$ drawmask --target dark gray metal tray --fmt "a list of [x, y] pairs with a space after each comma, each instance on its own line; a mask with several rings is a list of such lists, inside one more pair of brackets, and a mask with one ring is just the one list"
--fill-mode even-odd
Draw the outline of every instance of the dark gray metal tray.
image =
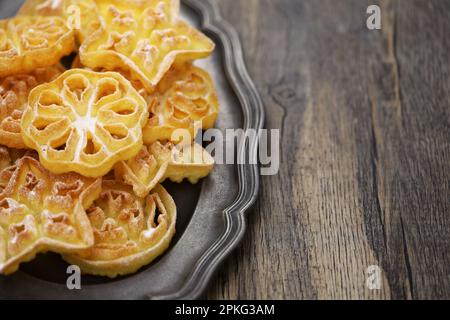
[[[83, 276], [81, 290], [68, 290], [66, 286], [66, 265], [57, 254], [41, 254], [31, 262], [21, 265], [20, 271], [8, 277], [0, 276], [0, 299], [194, 299], [200, 297], [217, 267], [236, 246], [244, 234], [246, 226], [245, 214], [254, 202], [258, 194], [259, 174], [257, 165], [216, 165], [211, 175], [198, 185], [166, 183], [164, 184], [175, 199], [178, 211], [177, 233], [169, 250], [159, 259], [135, 274], [111, 280], [103, 277]], [[182, 0], [182, 17], [201, 30], [214, 40], [217, 46], [215, 53], [209, 58], [195, 63], [209, 71], [214, 79], [218, 91], [221, 108], [216, 127], [224, 132], [227, 128], [258, 129], [263, 127], [264, 111], [260, 97], [245, 67], [240, 41], [234, 29], [222, 19], [216, 4], [206, 0]], [[12, 0], [0, 0], [0, 18], [12, 17], [20, 6], [22, 1]], [[247, 146], [239, 146], [241, 159], [247, 159], [251, 156], [256, 156], [256, 141], [251, 141]]]

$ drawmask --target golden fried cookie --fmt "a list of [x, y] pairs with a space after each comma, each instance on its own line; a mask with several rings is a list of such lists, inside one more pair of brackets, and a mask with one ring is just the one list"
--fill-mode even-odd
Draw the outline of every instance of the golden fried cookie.
[[81, 250], [75, 254], [67, 254], [62, 257], [71, 264], [79, 265], [83, 273], [106, 276], [113, 278], [117, 276], [135, 272], [143, 266], [148, 264], [165, 251], [168, 247], [175, 232], [176, 214], [176, 206], [172, 198], [161, 185], [157, 185], [150, 195], [145, 198], [137, 197], [129, 186], [116, 181], [104, 181], [101, 195], [88, 210], [88, 216], [94, 231], [95, 245], [89, 249]]
[[11, 158], [8, 150], [6, 147], [0, 146], [0, 171], [1, 171], [5, 168], [10, 166], [11, 164]]
[[130, 71], [132, 77], [141, 81], [146, 88], [151, 90], [161, 79], [175, 61], [185, 60], [191, 60], [208, 56], [214, 50], [214, 43], [203, 34], [179, 19], [179, 0], [155, 0], [151, 1], [129, 0], [95, 0], [98, 10], [102, 27], [85, 40], [80, 49], [80, 55], [83, 65], [93, 68], [104, 68], [108, 70], [121, 69]]
[[63, 12], [63, 4], [64, 0], [26, 0], [19, 10], [17, 15], [24, 16], [36, 16], [34, 15], [43, 16], [62, 16]]
[[[144, 87], [140, 81], [131, 79], [129, 71], [127, 71], [119, 69], [110, 70], [113, 72], [118, 72], [124, 77], [129, 80], [132, 85], [143, 98], [147, 100], [150, 96], [150, 93], [153, 93], [153, 91], [150, 91], [144, 88]], [[93, 69], [83, 66], [80, 59], [79, 55], [77, 55], [74, 59], [72, 63], [71, 68], [83, 68], [88, 70], [92, 70], [98, 72], [107, 72], [109, 71], [101, 68]]]
[[201, 179], [207, 176], [212, 170], [215, 162], [211, 155], [200, 145], [196, 143], [182, 146], [180, 145], [175, 146], [169, 143], [164, 146], [160, 144], [152, 144], [149, 148], [153, 154], [161, 157], [158, 161], [162, 162], [166, 154], [161, 150], [161, 147], [168, 148], [170, 149], [171, 153], [168, 166], [165, 177], [172, 181], [180, 183], [183, 179], [187, 179], [190, 183], [195, 184]]
[[17, 270], [20, 263], [31, 260], [37, 253], [50, 250], [60, 253], [83, 249], [89, 247], [94, 243], [93, 232], [85, 211], [101, 193], [101, 179], [96, 180], [83, 177], [74, 173], [62, 175], [55, 175], [46, 170], [37, 160], [29, 157], [24, 157], [17, 162], [15, 166], [4, 169], [0, 174], [0, 182], [9, 179], [8, 183], [0, 189], [0, 274], [10, 274]]
[[[17, 15], [24, 16], [54, 16], [63, 17], [68, 24], [68, 26], [74, 30], [77, 40], [81, 43], [91, 34], [100, 27], [100, 21], [95, 3], [91, 0], [26, 0], [25, 2], [19, 10]], [[76, 24], [78, 20], [79, 25]]]
[[155, 156], [149, 152], [147, 147], [144, 146], [136, 156], [129, 160], [120, 162], [116, 164], [114, 171], [117, 180], [122, 180], [133, 187], [133, 189], [137, 196], [142, 197], [147, 196], [152, 189], [159, 183], [163, 181], [166, 173], [169, 161], [159, 162]]
[[[129, 71], [117, 68], [117, 69], [112, 70], [112, 71], [120, 73], [124, 77], [129, 80], [132, 85], [137, 91], [147, 102], [148, 98], [149, 100], [150, 94], [154, 92], [154, 89], [150, 90], [145, 88], [140, 80], [136, 79], [135, 79], [131, 76]], [[108, 70], [103, 69], [99, 70], [102, 72], [106, 72]]]
[[57, 64], [62, 57], [69, 54], [73, 51], [75, 45], [74, 40], [73, 31], [67, 28], [65, 20], [59, 17], [21, 16], [5, 20], [0, 20], [0, 77], [24, 73], [29, 73], [40, 67], [48, 67]]
[[[13, 149], [2, 146], [0, 146], [0, 171], [4, 170], [6, 168], [11, 166], [17, 162], [19, 160], [24, 157], [31, 157], [37, 159], [38, 159], [37, 153], [33, 150], [25, 149]], [[7, 181], [2, 181], [5, 183], [9, 182], [9, 178]]]
[[10, 182], [11, 178], [13, 174], [16, 169], [16, 166], [11, 165], [5, 167], [0, 170], [0, 195], [2, 194], [7, 186]]
[[27, 146], [39, 152], [41, 164], [54, 173], [63, 173], [73, 171], [88, 177], [99, 177], [108, 173], [117, 162], [134, 157], [142, 147], [142, 128], [146, 123], [148, 115], [146, 102], [124, 77], [115, 72], [99, 73], [92, 71], [80, 69], [72, 69], [64, 73], [54, 81], [38, 86], [30, 92], [28, 107], [25, 111], [21, 123], [22, 135]]
[[199, 179], [203, 178], [211, 172], [214, 164], [214, 160], [208, 152], [199, 145], [195, 144], [184, 146], [176, 146], [169, 142], [163, 144], [157, 141], [149, 146], [142, 149], [137, 156], [127, 161], [121, 161], [115, 167], [115, 171], [116, 179], [121, 180], [132, 186], [135, 193], [140, 197], [145, 197], [157, 184], [162, 182], [167, 178], [175, 182], [180, 182], [186, 178], [192, 183], [197, 183]]
[[143, 131], [144, 139], [144, 143], [149, 144], [158, 140], [163, 141], [167, 140], [175, 142], [179, 142], [180, 136], [174, 134], [175, 130], [180, 129], [186, 129], [192, 140], [195, 139], [196, 129], [209, 129], [213, 127], [219, 111], [219, 104], [215, 88], [211, 78], [207, 72], [188, 63], [176, 65], [169, 71], [158, 85], [155, 94], [151, 95], [148, 102], [150, 113], [150, 118]]
[[20, 122], [23, 112], [26, 107], [29, 93], [35, 87], [40, 84], [54, 80], [59, 75], [65, 70], [60, 64], [45, 68], [38, 68], [28, 74], [21, 74], [9, 76], [0, 80], [0, 144], [5, 145], [11, 148], [23, 149], [27, 148], [21, 136]]
[[[101, 26], [98, 12], [96, 4], [93, 0], [65, 0], [63, 4], [63, 15], [74, 30], [77, 41], [81, 44], [82, 43]], [[77, 20], [78, 18], [79, 25], [76, 24]]]
[[[20, 159], [26, 156], [31, 157], [37, 159], [37, 154], [32, 150], [11, 149], [0, 145], [0, 172], [6, 168], [11, 166], [17, 162]], [[6, 179], [3, 183], [4, 184], [8, 183], [10, 179]]]

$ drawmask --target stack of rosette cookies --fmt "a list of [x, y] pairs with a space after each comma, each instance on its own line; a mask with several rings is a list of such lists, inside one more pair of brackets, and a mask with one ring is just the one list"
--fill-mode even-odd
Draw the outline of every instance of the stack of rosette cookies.
[[[19, 268], [20, 263], [29, 261], [41, 252], [51, 251], [61, 254], [65, 261], [79, 266], [84, 273], [112, 277], [131, 273], [148, 264], [167, 249], [175, 233], [176, 206], [171, 196], [160, 183], [167, 179], [177, 182], [187, 179], [194, 184], [211, 172], [215, 161], [203, 147], [195, 142], [196, 131], [212, 128], [219, 112], [219, 104], [212, 80], [207, 72], [193, 65], [193, 60], [207, 57], [214, 50], [214, 42], [181, 19], [179, 0], [28, 0], [15, 17], [0, 21], [0, 274], [11, 274]], [[76, 53], [70, 69], [66, 70], [60, 62], [63, 57]]]

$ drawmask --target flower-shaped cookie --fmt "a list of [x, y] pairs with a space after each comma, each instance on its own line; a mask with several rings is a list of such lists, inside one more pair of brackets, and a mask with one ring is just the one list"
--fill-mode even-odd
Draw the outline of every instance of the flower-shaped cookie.
[[38, 151], [41, 163], [49, 170], [55, 173], [61, 173], [73, 171], [89, 177], [99, 177], [105, 175], [119, 161], [134, 157], [142, 147], [142, 129], [148, 118], [147, 106], [144, 100], [124, 77], [114, 72], [99, 73], [87, 70], [73, 69], [64, 73], [54, 81], [38, 86], [30, 93], [28, 106], [22, 118], [21, 127], [24, 141], [29, 147]]
[[0, 188], [0, 273], [9, 274], [17, 270], [20, 263], [31, 260], [37, 253], [51, 250], [59, 253], [71, 252], [89, 247], [94, 243], [92, 230], [85, 211], [101, 193], [101, 179], [96, 180], [83, 177], [74, 173], [62, 175], [55, 175], [46, 170], [36, 159], [25, 157], [18, 161], [16, 165], [5, 169], [0, 174], [0, 187], [3, 181], [10, 180]]
[[163, 141], [167, 140], [177, 142], [181, 139], [178, 134], [173, 135], [177, 129], [182, 129], [187, 130], [186, 134], [189, 134], [192, 140], [195, 138], [196, 129], [208, 129], [213, 127], [219, 111], [219, 103], [214, 85], [211, 78], [207, 72], [188, 63], [186, 64], [177, 64], [167, 73], [158, 85], [154, 94], [150, 94], [148, 99], [150, 114], [150, 118], [144, 129], [144, 143], [149, 144], [158, 140]]
[[130, 71], [133, 79], [139, 79], [146, 88], [150, 89], [156, 85], [176, 60], [191, 60], [208, 56], [214, 50], [214, 43], [199, 31], [189, 26], [186, 22], [179, 20], [179, 0], [159, 0], [151, 1], [129, 0], [95, 0], [100, 17], [101, 28], [87, 38], [80, 48], [80, 55], [82, 64], [92, 68], [104, 68], [110, 70], [118, 68]]
[[80, 251], [75, 254], [68, 254], [63, 256], [69, 263], [78, 265], [84, 273], [114, 277], [135, 272], [141, 267], [149, 263], [164, 252], [168, 247], [175, 232], [176, 214], [176, 207], [172, 198], [161, 185], [157, 185], [150, 195], [145, 198], [137, 197], [129, 186], [116, 181], [104, 181], [101, 195], [88, 210], [88, 216], [94, 231], [95, 243], [93, 247]]
[[213, 168], [214, 160], [209, 153], [198, 144], [187, 145], [183, 146], [174, 144], [169, 142], [163, 144], [158, 141], [142, 149], [137, 156], [127, 161], [121, 161], [115, 167], [115, 171], [116, 179], [121, 180], [132, 186], [135, 193], [140, 197], [145, 197], [157, 184], [169, 179], [175, 182], [180, 182], [185, 178], [194, 184], [198, 182], [198, 180], [207, 176]]
[[48, 67], [57, 64], [62, 57], [69, 54], [73, 51], [75, 43], [73, 33], [73, 31], [67, 28], [65, 20], [59, 17], [23, 16], [0, 21], [0, 77], [22, 73], [29, 73], [39, 67]]
[[[124, 77], [129, 80], [132, 85], [143, 98], [147, 100], [149, 99], [151, 93], [155, 92], [154, 91], [150, 91], [145, 88], [144, 87], [140, 81], [135, 79], [133, 80], [130, 75], [130, 72], [117, 68], [109, 71], [120, 73], [123, 77]], [[107, 70], [100, 68], [92, 69], [82, 65], [82, 64], [78, 54], [72, 62], [71, 68], [81, 68], [98, 72], [108, 72], [108, 70]]]
[[63, 17], [67, 22], [69, 27], [74, 30], [77, 40], [81, 43], [91, 34], [100, 27], [100, 21], [98, 17], [97, 8], [95, 4], [92, 0], [26, 0], [16, 15], [23, 16], [54, 16]]
[[31, 90], [38, 85], [53, 80], [63, 72], [64, 68], [59, 64], [55, 66], [44, 68], [38, 68], [28, 74], [22, 74], [10, 76], [0, 80], [0, 144], [5, 145], [11, 148], [23, 149], [27, 148], [22, 138], [21, 133], [20, 123], [23, 111], [26, 107], [28, 100], [28, 96]]

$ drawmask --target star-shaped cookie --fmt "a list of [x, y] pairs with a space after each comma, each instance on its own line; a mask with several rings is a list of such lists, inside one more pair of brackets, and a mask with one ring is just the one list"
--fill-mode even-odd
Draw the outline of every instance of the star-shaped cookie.
[[10, 274], [17, 270], [20, 263], [31, 260], [37, 253], [50, 250], [60, 253], [65, 252], [71, 252], [89, 247], [94, 243], [93, 232], [85, 211], [101, 193], [101, 179], [89, 179], [74, 173], [55, 175], [46, 170], [38, 161], [30, 157], [24, 157], [16, 162], [14, 166], [4, 169], [0, 174], [0, 274]]
[[146, 88], [150, 89], [158, 83], [175, 61], [184, 60], [191, 60], [208, 56], [214, 49], [214, 43], [203, 34], [183, 21], [179, 19], [179, 0], [154, 0], [150, 1], [134, 0], [95, 0], [100, 17], [101, 27], [84, 41], [80, 49], [80, 57], [83, 65], [93, 68], [103, 68], [109, 70], [121, 69], [130, 71], [132, 77], [141, 81]]

